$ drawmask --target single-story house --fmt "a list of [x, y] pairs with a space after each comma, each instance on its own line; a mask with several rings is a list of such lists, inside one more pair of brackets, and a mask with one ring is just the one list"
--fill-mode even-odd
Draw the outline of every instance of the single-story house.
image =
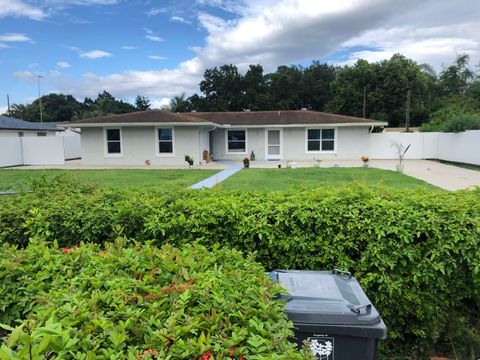
[[65, 130], [56, 127], [55, 125], [51, 125], [47, 123], [31, 122], [18, 119], [10, 117], [0, 115], [0, 137], [6, 137], [4, 136], [13, 137], [47, 136], [55, 136], [57, 132], [62, 132]]
[[256, 160], [296, 160], [331, 159], [357, 159], [368, 151], [369, 135], [372, 130], [385, 127], [387, 123], [373, 120], [306, 110], [280, 111], [208, 112], [174, 113], [162, 110], [147, 111], [78, 120], [64, 125], [81, 129], [82, 160], [85, 164], [100, 165], [137, 165], [148, 163], [155, 165], [175, 165], [184, 164], [186, 155], [191, 156], [196, 164], [202, 161], [205, 150], [216, 160], [241, 160], [254, 152]]

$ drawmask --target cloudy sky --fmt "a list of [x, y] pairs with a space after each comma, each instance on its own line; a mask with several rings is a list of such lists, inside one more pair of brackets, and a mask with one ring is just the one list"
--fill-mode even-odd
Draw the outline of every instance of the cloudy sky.
[[457, 54], [470, 53], [473, 65], [480, 61], [480, 0], [162, 0], [0, 0], [0, 111], [5, 107], [7, 93], [14, 103], [30, 102], [38, 96], [37, 75], [41, 75], [41, 91], [70, 93], [80, 99], [86, 96], [93, 96], [105, 89], [117, 97], [131, 101], [138, 94], [150, 97], [157, 108], [170, 97], [185, 92], [189, 94], [197, 91], [204, 69], [227, 63], [237, 64], [242, 71], [252, 63], [261, 63], [266, 71], [272, 71], [280, 64], [309, 64], [313, 58], [338, 64], [352, 63], [359, 58], [375, 61], [390, 57], [393, 53], [399, 52], [420, 62], [428, 62], [438, 70], [455, 59]]

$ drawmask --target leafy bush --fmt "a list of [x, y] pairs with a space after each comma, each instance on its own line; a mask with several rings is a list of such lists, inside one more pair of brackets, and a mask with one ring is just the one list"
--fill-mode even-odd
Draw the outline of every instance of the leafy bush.
[[[5, 341], [0, 350], [0, 359], [182, 359], [304, 359], [310, 357], [297, 351], [288, 340], [293, 334], [292, 325], [286, 318], [283, 302], [274, 299], [281, 289], [266, 278], [263, 268], [250, 257], [244, 258], [241, 252], [215, 248], [212, 253], [200, 245], [188, 246], [180, 250], [167, 245], [160, 249], [148, 243], [141, 247], [137, 242], [127, 247], [123, 240], [118, 239], [115, 244], [106, 244], [104, 250], [93, 244], [70, 248], [60, 248], [36, 242], [21, 250], [5, 245], [0, 256], [0, 305]], [[22, 319], [16, 326], [14, 319]]]
[[454, 106], [450, 106], [441, 109], [431, 115], [429, 121], [423, 124], [419, 129], [423, 132], [454, 132], [456, 133], [468, 130], [476, 130], [480, 129], [480, 114], [474, 114], [466, 112], [462, 109]]
[[[196, 241], [210, 248], [220, 245], [254, 253], [255, 258], [269, 271], [276, 268], [299, 269], [348, 269], [354, 273], [375, 305], [380, 311], [389, 329], [389, 339], [381, 345], [385, 358], [400, 359], [402, 354], [425, 356], [437, 348], [453, 351], [451, 345], [446, 348], [443, 344], [457, 344], [456, 349], [467, 355], [480, 349], [480, 338], [475, 330], [479, 323], [480, 301], [480, 191], [449, 192], [420, 190], [371, 189], [359, 186], [352, 186], [341, 189], [324, 189], [271, 193], [231, 193], [212, 191], [183, 191], [170, 193], [102, 191], [98, 190], [71, 195], [65, 190], [44, 194], [41, 199], [34, 193], [2, 199], [0, 210], [0, 242], [27, 244], [30, 238], [57, 241], [62, 246], [70, 246], [79, 241], [109, 242], [120, 234], [142, 241], [154, 240], [157, 245], [169, 244], [180, 246]], [[457, 318], [472, 341], [467, 345], [460, 337], [452, 316]]]

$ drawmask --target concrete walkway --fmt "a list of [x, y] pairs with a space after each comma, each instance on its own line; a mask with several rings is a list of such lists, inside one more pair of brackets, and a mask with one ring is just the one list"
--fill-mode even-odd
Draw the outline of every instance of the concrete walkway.
[[221, 182], [242, 169], [243, 165], [238, 163], [230, 162], [227, 168], [214, 175], [195, 184], [189, 187], [193, 189], [212, 188]]

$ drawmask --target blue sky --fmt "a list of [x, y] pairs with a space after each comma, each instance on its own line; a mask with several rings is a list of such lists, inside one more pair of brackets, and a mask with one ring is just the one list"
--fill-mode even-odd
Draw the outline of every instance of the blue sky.
[[236, 64], [243, 71], [252, 63], [261, 63], [268, 72], [283, 64], [308, 64], [313, 58], [340, 64], [349, 64], [360, 58], [375, 61], [389, 57], [396, 52], [400, 52], [420, 62], [429, 62], [438, 70], [444, 64], [453, 61], [456, 55], [465, 52], [470, 53], [473, 63], [480, 61], [480, 2], [473, 0], [424, 0], [420, 2], [415, 0], [239, 0], [146, 1], [108, 0], [0, 0], [0, 112], [5, 106], [8, 93], [13, 104], [30, 102], [37, 97], [37, 74], [44, 76], [41, 80], [42, 93], [55, 92], [70, 93], [80, 99], [86, 96], [93, 96], [105, 89], [117, 97], [130, 101], [138, 94], [150, 97], [156, 107], [167, 102], [169, 97], [185, 92], [189, 94], [197, 91], [204, 69], [226, 63]]

